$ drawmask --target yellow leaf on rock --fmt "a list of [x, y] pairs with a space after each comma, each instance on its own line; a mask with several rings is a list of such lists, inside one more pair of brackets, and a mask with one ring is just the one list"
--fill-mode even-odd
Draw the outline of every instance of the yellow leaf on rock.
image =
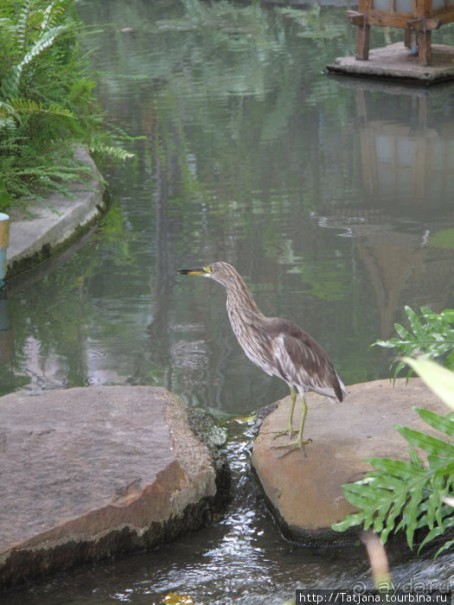
[[191, 596], [172, 592], [173, 593], [169, 593], [165, 596], [163, 601], [164, 605], [194, 605], [194, 601]]

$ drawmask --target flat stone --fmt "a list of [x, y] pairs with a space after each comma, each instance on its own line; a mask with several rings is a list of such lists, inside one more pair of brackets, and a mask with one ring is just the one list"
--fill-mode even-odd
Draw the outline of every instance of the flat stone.
[[80, 162], [89, 168], [89, 174], [82, 178], [71, 187], [71, 197], [65, 197], [57, 193], [50, 195], [46, 200], [46, 204], [32, 206], [25, 215], [13, 210], [11, 217], [9, 243], [6, 256], [6, 279], [14, 277], [54, 254], [77, 237], [92, 224], [106, 209], [104, 181], [91, 157], [85, 149], [76, 149], [75, 156]]
[[[314, 440], [305, 447], [306, 455], [299, 449], [286, 454], [286, 450], [274, 447], [288, 442], [288, 435], [277, 437], [272, 432], [287, 428], [290, 402], [289, 396], [278, 403], [277, 408], [264, 419], [253, 448], [252, 463], [273, 511], [285, 534], [292, 539], [306, 543], [345, 542], [354, 536], [332, 531], [330, 526], [355, 510], [343, 496], [342, 484], [358, 481], [370, 468], [364, 460], [370, 457], [408, 458], [408, 444], [393, 427], [398, 424], [427, 432], [433, 432], [419, 417], [412, 407], [424, 407], [444, 415], [448, 410], [420, 379], [414, 378], [406, 385], [405, 379], [397, 380], [395, 386], [387, 379], [349, 386], [347, 398], [340, 404], [312, 393], [307, 396], [308, 408], [304, 437]], [[299, 423], [301, 406], [296, 404], [294, 423]]]
[[68, 568], [77, 564], [127, 551], [150, 548], [179, 534], [203, 526], [210, 517], [217, 494], [217, 474], [209, 448], [190, 430], [185, 405], [163, 388], [141, 387], [88, 387], [48, 392], [38, 396], [11, 394], [0, 398], [0, 476], [1, 494], [0, 521], [0, 585], [12, 585], [32, 576]]
[[418, 57], [410, 54], [410, 50], [401, 43], [395, 43], [382, 48], [370, 49], [368, 60], [357, 60], [354, 56], [338, 57], [334, 63], [327, 66], [327, 70], [332, 73], [357, 76], [401, 79], [428, 84], [454, 79], [454, 46], [432, 44], [432, 63], [429, 67], [421, 65], [418, 61]]

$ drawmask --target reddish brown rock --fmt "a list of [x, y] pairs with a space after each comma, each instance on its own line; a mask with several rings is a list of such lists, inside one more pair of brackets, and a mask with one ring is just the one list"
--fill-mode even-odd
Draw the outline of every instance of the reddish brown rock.
[[165, 389], [146, 387], [91, 387], [49, 392], [36, 397], [14, 394], [0, 398], [0, 483], [1, 489], [0, 526], [0, 584], [6, 585], [16, 583], [30, 576], [67, 568], [79, 563], [126, 551], [150, 547], [174, 537], [184, 531], [201, 527], [209, 518], [217, 496], [217, 474], [210, 451], [190, 429], [185, 406]]
[[[397, 423], [419, 430], [432, 432], [413, 410], [414, 406], [425, 407], [445, 415], [447, 409], [419, 379], [412, 379], [406, 387], [405, 380], [398, 380], [394, 388], [389, 380], [381, 380], [348, 387], [348, 395], [343, 403], [337, 403], [310, 392], [307, 399], [309, 408], [304, 435], [314, 441], [306, 446], [306, 455], [300, 450], [285, 455], [286, 450], [274, 447], [286, 443], [287, 435], [276, 439], [272, 431], [282, 430], [287, 426], [290, 398], [283, 399], [272, 413], [265, 418], [254, 445], [252, 462], [270, 504], [285, 533], [291, 538], [304, 542], [344, 542], [347, 536], [331, 531], [331, 524], [340, 520], [354, 509], [343, 497], [342, 484], [359, 480], [369, 468], [363, 459], [376, 456], [403, 459], [407, 458], [407, 443], [394, 428]], [[295, 421], [299, 422], [299, 408], [297, 404], [298, 416], [295, 412]]]

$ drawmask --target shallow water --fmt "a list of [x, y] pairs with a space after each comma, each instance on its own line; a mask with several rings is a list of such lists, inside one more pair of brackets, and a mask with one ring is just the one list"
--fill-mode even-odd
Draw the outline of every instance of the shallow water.
[[[335, 57], [353, 52], [354, 36], [342, 9], [313, 7], [285, 13], [256, 6], [232, 10], [224, 3], [203, 4], [198, 2], [93, 0], [77, 4], [89, 31], [84, 39], [98, 83], [99, 98], [112, 126], [141, 139], [122, 141], [136, 156], [124, 164], [103, 162], [113, 204], [99, 227], [77, 247], [32, 274], [10, 284], [7, 299], [0, 302], [0, 392], [23, 390], [31, 394], [50, 389], [99, 384], [146, 384], [168, 387], [190, 405], [200, 406], [222, 419], [246, 415], [286, 394], [286, 387], [249, 364], [233, 338], [225, 311], [225, 294], [218, 284], [176, 275], [176, 269], [220, 259], [234, 263], [245, 277], [264, 313], [291, 318], [306, 328], [323, 344], [347, 384], [387, 376], [390, 359], [380, 348], [368, 349], [374, 340], [391, 336], [394, 322], [403, 319], [403, 306], [431, 305], [437, 311], [453, 305], [454, 193], [454, 87], [446, 85], [429, 88], [407, 87], [328, 76], [322, 71]], [[197, 603], [280, 603], [299, 586], [343, 586], [368, 575], [363, 550], [316, 552], [284, 542], [248, 477], [247, 440], [237, 435], [229, 446], [229, 459], [238, 472], [238, 495], [224, 520], [161, 551], [70, 573], [11, 598], [13, 603], [157, 603], [168, 590], [192, 593]], [[452, 27], [433, 34], [453, 44]], [[374, 46], [383, 44], [385, 32], [374, 31]]]

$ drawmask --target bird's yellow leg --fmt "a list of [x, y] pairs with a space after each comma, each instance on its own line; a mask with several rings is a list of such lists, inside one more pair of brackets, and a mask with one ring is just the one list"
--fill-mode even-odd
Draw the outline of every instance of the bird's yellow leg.
[[274, 439], [284, 435], [288, 435], [290, 438], [296, 431], [293, 426], [293, 417], [295, 405], [297, 394], [295, 390], [292, 387], [290, 390], [291, 403], [288, 423], [288, 427], [286, 430], [276, 431], [269, 431], [269, 433], [274, 433]]
[[312, 441], [309, 439], [303, 442], [303, 435], [306, 417], [307, 415], [307, 405], [304, 395], [302, 398], [302, 413], [300, 425], [297, 438], [293, 444], [297, 447], [301, 448]]
[[302, 412], [299, 430], [296, 440], [292, 441], [285, 445], [275, 446], [278, 448], [286, 448], [289, 450], [287, 453], [297, 449], [303, 449], [304, 452], [304, 446], [310, 443], [313, 440], [310, 439], [303, 441], [303, 435], [306, 417], [307, 415], [307, 404], [303, 395], [302, 400]]

